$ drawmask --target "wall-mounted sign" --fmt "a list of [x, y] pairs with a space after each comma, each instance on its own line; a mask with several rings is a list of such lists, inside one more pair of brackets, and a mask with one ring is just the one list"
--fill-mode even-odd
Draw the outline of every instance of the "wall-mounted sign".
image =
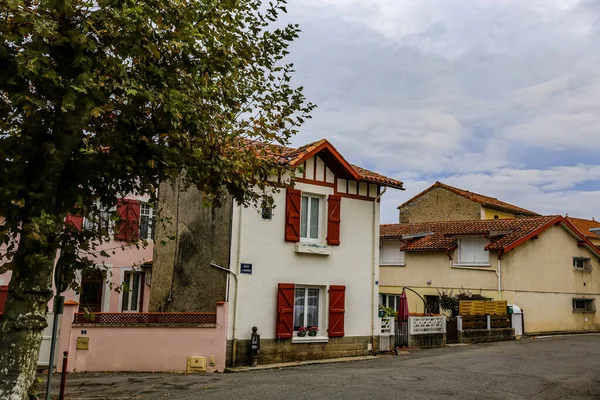
[[241, 263], [240, 273], [243, 274], [252, 274], [252, 264], [246, 263]]
[[88, 350], [89, 348], [89, 337], [79, 337], [77, 338], [76, 349], [79, 350]]

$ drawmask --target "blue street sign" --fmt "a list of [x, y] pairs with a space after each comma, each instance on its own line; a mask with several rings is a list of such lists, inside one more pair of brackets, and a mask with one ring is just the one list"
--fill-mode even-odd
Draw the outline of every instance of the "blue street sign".
[[246, 263], [241, 263], [240, 273], [243, 274], [252, 274], [252, 264]]

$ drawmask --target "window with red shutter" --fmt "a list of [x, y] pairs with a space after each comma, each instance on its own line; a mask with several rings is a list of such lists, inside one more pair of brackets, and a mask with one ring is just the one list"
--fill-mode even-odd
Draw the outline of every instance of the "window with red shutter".
[[286, 192], [286, 209], [285, 232], [285, 241], [294, 242], [300, 242], [300, 217], [301, 195], [301, 191], [290, 188], [289, 187]]
[[277, 311], [276, 334], [277, 339], [293, 338], [293, 317], [295, 284], [280, 283], [278, 286]]
[[340, 245], [340, 233], [341, 211], [341, 196], [331, 195], [328, 198], [328, 209], [327, 242], [330, 245]]
[[69, 213], [65, 219], [65, 223], [72, 226], [76, 229], [79, 230], [82, 228], [84, 219], [82, 216], [73, 215]]
[[345, 303], [345, 286], [341, 285], [331, 285], [329, 289], [329, 325], [328, 329], [329, 337], [344, 337], [344, 325]]
[[115, 226], [115, 240], [134, 241], [138, 240], [139, 234], [140, 212], [140, 204], [137, 200], [127, 199], [119, 199], [117, 205], [117, 212], [120, 219]]

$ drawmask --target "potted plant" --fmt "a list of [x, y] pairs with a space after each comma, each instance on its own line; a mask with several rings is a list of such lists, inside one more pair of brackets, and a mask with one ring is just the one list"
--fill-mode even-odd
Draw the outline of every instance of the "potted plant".
[[318, 332], [318, 327], [314, 326], [313, 326], [309, 328], [308, 333], [309, 336], [313, 337], [317, 336]]
[[308, 328], [306, 327], [301, 327], [298, 329], [297, 336], [300, 337], [304, 337], [306, 336], [308, 332]]

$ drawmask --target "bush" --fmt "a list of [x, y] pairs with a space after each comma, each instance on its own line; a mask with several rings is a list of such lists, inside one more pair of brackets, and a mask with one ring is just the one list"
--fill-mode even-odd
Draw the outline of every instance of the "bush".
[[440, 306], [443, 310], [451, 311], [453, 316], [458, 315], [459, 309], [459, 304], [461, 300], [485, 300], [489, 299], [480, 294], [474, 293], [461, 289], [458, 294], [454, 294], [454, 290], [438, 290]]
[[379, 305], [379, 310], [383, 310], [383, 318], [396, 318], [398, 314], [396, 310], [394, 308], [390, 307], [386, 307], [382, 305]]

